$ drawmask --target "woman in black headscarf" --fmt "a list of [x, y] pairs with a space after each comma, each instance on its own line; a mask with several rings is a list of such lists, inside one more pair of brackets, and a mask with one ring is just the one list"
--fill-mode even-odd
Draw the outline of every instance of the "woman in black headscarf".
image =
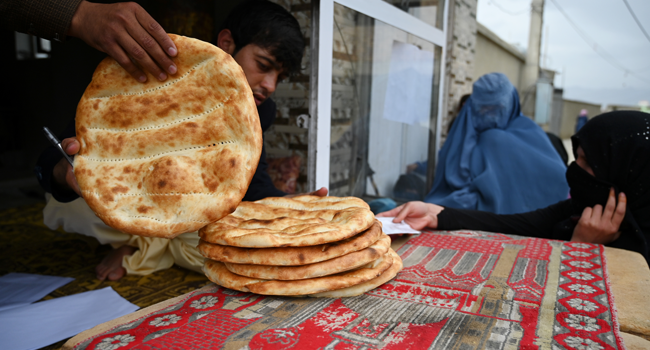
[[454, 209], [421, 202], [410, 202], [377, 216], [395, 216], [395, 223], [404, 220], [417, 230], [426, 227], [445, 230], [462, 229], [472, 229], [545, 238], [604, 244], [638, 252], [650, 263], [650, 154], [650, 114], [632, 111], [615, 111], [594, 117], [571, 138], [576, 161], [569, 166], [566, 175], [570, 188], [571, 198], [545, 208], [526, 213], [510, 215], [500, 215], [478, 211]]

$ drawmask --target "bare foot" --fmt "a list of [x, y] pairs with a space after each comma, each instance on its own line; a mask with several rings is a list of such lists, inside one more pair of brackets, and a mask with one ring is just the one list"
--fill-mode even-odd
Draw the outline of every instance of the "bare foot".
[[124, 245], [108, 253], [97, 266], [96, 271], [97, 277], [101, 282], [107, 278], [112, 281], [116, 281], [122, 278], [126, 274], [126, 270], [122, 266], [122, 261], [124, 256], [132, 255], [138, 248]]

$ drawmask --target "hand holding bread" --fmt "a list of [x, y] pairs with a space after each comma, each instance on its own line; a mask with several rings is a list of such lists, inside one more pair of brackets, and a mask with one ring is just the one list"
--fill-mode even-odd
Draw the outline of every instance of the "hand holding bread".
[[176, 45], [168, 36], [163, 28], [139, 5], [135, 3], [123, 3], [105, 4], [82, 1], [73, 16], [67, 35], [79, 38], [98, 50], [106, 53], [121, 65], [133, 78], [142, 83], [148, 81], [143, 69], [159, 81], [167, 80], [167, 74], [174, 75], [178, 69], [172, 59], [178, 52]]

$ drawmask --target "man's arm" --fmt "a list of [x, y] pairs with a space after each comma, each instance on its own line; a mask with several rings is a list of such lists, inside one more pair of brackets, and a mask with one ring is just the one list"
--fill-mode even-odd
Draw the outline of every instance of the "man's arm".
[[177, 48], [162, 27], [139, 5], [135, 3], [125, 3], [101, 4], [82, 1], [79, 5], [70, 23], [68, 35], [80, 38], [89, 45], [111, 56], [130, 74], [140, 82], [145, 82], [147, 78], [142, 69], [152, 74], [156, 79], [163, 81], [167, 79], [166, 72], [173, 75], [177, 72], [177, 68], [170, 57], [176, 56]]
[[0, 18], [4, 28], [34, 35], [45, 39], [52, 40], [61, 41], [65, 40], [70, 23], [74, 14], [82, 0], [29, 0], [25, 1], [17, 0], [8, 0], [0, 2]]
[[254, 201], [269, 197], [281, 197], [286, 195], [286, 193], [276, 188], [271, 179], [267, 171], [268, 167], [266, 160], [266, 153], [263, 145], [263, 147], [259, 163], [250, 185], [242, 201]]
[[[259, 163], [245, 196], [244, 195], [243, 201], [254, 201], [269, 197], [281, 197], [286, 195], [286, 193], [277, 189], [273, 183], [268, 173], [268, 164], [266, 161], [266, 151], [263, 143]], [[263, 134], [273, 124], [276, 114], [276, 103], [270, 98], [257, 107], [262, 131]]]
[[144, 82], [148, 79], [141, 69], [145, 70], [161, 81], [167, 79], [167, 73], [174, 74], [178, 71], [170, 57], [176, 56], [177, 48], [161, 26], [139, 5], [135, 3], [98, 4], [80, 0], [30, 0], [26, 1], [9, 0], [0, 2], [0, 18], [4, 28], [31, 34], [42, 38], [64, 42], [67, 36], [78, 37], [91, 46], [111, 56], [137, 80]]

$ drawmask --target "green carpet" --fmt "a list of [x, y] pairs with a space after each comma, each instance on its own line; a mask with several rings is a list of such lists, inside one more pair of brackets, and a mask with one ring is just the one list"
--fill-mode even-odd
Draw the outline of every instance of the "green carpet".
[[[29, 273], [55, 276], [74, 277], [74, 281], [56, 290], [42, 300], [55, 298], [103, 288], [109, 286], [126, 299], [142, 308], [190, 292], [207, 284], [209, 280], [203, 275], [177, 266], [146, 276], [127, 276], [116, 282], [96, 280], [95, 267], [110, 250], [110, 246], [101, 246], [94, 238], [47, 228], [43, 223], [42, 211], [45, 204], [40, 203], [33, 205], [0, 210], [0, 276], [12, 272]], [[58, 349], [64, 342], [60, 342], [44, 349]]]

